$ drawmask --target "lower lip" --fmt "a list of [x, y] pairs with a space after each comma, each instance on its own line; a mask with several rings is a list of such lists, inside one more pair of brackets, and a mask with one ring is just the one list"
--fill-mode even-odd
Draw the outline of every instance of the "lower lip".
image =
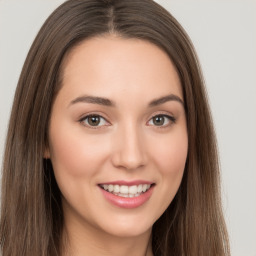
[[142, 205], [147, 201], [149, 200], [152, 194], [154, 186], [151, 186], [147, 191], [136, 197], [128, 198], [130, 197], [123, 197], [115, 195], [107, 191], [100, 187], [100, 189], [107, 200], [108, 201], [112, 204], [121, 208], [128, 208], [126, 209], [136, 208]]

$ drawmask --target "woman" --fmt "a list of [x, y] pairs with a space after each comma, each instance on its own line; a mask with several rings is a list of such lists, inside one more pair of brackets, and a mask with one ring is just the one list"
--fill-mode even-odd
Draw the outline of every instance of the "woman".
[[11, 116], [4, 159], [2, 183], [1, 227], [1, 246], [3, 256], [28, 255], [126, 255], [229, 255], [228, 239], [222, 213], [219, 186], [219, 174], [214, 131], [197, 58], [187, 35], [175, 19], [165, 10], [153, 1], [91, 0], [70, 0], [61, 5], [47, 20], [39, 32], [27, 56], [18, 84]]

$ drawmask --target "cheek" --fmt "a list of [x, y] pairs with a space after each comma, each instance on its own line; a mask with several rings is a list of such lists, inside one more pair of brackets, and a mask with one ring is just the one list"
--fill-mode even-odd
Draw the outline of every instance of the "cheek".
[[153, 149], [153, 153], [156, 165], [158, 166], [158, 168], [163, 175], [169, 175], [173, 176], [177, 175], [180, 176], [180, 173], [183, 174], [187, 156], [188, 145], [187, 134], [186, 132], [180, 132], [178, 133], [172, 134], [168, 137], [167, 138], [163, 138], [163, 140], [159, 140], [153, 144], [155, 146], [151, 149]]
[[[72, 205], [71, 209], [79, 209], [81, 202], [89, 207], [90, 199], [86, 196], [93, 194], [97, 177], [102, 168], [107, 158], [108, 146], [107, 141], [99, 140], [99, 136], [95, 136], [85, 135], [83, 128], [76, 128], [72, 127], [67, 124], [60, 127], [54, 126], [54, 129], [50, 130], [50, 155], [56, 180], [65, 201], [69, 203], [65, 205]], [[99, 142], [101, 146], [99, 148]], [[80, 211], [84, 211], [81, 208]]]
[[170, 133], [168, 136], [164, 136], [155, 141], [151, 144], [155, 146], [151, 148], [151, 158], [153, 159], [154, 167], [158, 174], [156, 182], [157, 184], [156, 188], [155, 201], [155, 215], [158, 219], [171, 203], [177, 192], [180, 186], [182, 179], [184, 171], [186, 161], [187, 157], [188, 144], [187, 135], [186, 131], [182, 132], [182, 129], [181, 132]]
[[99, 166], [104, 162], [107, 157], [108, 146], [102, 139], [100, 148], [99, 145], [99, 138], [92, 136], [85, 136], [83, 132], [78, 130], [74, 130], [70, 127], [66, 126], [66, 129], [56, 129], [51, 131], [50, 146], [50, 150], [51, 158], [55, 172], [56, 173], [60, 173], [63, 175], [71, 176], [79, 178], [86, 176], [92, 176], [99, 170]]

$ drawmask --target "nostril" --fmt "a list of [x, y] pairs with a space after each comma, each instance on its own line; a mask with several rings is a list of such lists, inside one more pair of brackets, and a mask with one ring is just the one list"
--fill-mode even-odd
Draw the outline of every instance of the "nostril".
[[115, 167], [122, 168], [128, 170], [136, 170], [144, 167], [146, 164], [145, 158], [141, 155], [137, 154], [138, 155], [128, 154], [124, 153], [126, 152], [119, 152], [121, 153], [117, 153], [112, 159], [112, 162]]
[[134, 130], [137, 128], [131, 127], [131, 123], [125, 127], [119, 129], [119, 133], [116, 133], [112, 141], [113, 146], [112, 157], [112, 161], [114, 166], [119, 168], [123, 168], [127, 170], [135, 170], [142, 167], [146, 165], [147, 159], [144, 140], [143, 142], [142, 137], [139, 135], [139, 131]]

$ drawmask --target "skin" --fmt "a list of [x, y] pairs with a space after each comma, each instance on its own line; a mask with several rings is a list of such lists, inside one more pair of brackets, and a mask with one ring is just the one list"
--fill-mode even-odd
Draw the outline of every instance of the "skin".
[[[156, 46], [146, 41], [135, 39], [125, 39], [112, 35], [107, 35], [86, 40], [74, 48], [65, 58], [63, 68], [62, 86], [53, 105], [49, 130], [49, 146], [44, 155], [52, 161], [56, 180], [63, 196], [63, 207], [65, 223], [65, 231], [69, 246], [66, 250], [66, 255], [82, 256], [87, 255], [127, 255], [132, 256], [153, 255], [150, 242], [152, 225], [161, 216], [173, 199], [180, 185], [182, 178], [187, 155], [188, 143], [185, 111], [182, 103], [178, 100], [169, 100], [161, 104], [153, 106], [148, 105], [151, 101], [171, 94], [183, 101], [182, 90], [178, 75], [171, 61], [165, 52]], [[127, 209], [113, 205], [105, 199], [98, 184], [116, 180], [132, 181], [137, 180], [146, 180], [155, 184], [152, 195], [148, 201], [137, 208]], [[75, 99], [87, 95], [106, 98], [114, 102], [115, 106], [108, 106], [80, 101]], [[88, 119], [84, 118], [89, 114], [96, 114], [103, 117], [98, 126], [89, 126]], [[160, 114], [164, 121], [162, 125], [156, 125], [152, 117]], [[175, 121], [162, 116], [164, 115], [175, 117]]]

